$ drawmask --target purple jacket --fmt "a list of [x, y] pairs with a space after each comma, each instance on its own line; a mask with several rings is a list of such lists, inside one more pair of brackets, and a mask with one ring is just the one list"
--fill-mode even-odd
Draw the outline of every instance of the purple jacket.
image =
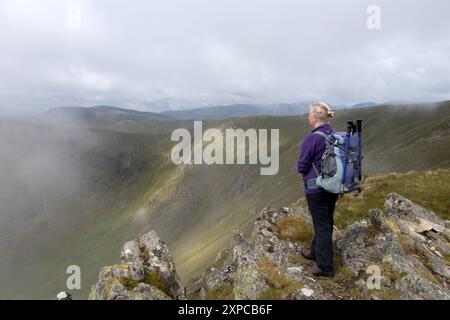
[[[325, 138], [321, 136], [316, 134], [311, 134], [317, 131], [321, 131], [327, 134], [331, 134], [333, 131], [332, 127], [328, 124], [323, 124], [312, 131], [304, 140], [301, 146], [300, 154], [299, 159], [297, 162], [297, 171], [304, 175], [304, 183], [305, 181], [318, 177], [312, 165], [313, 162], [319, 174], [321, 173], [321, 158], [324, 152], [326, 147], [325, 142]], [[305, 187], [305, 193], [309, 194], [313, 193], [326, 192], [321, 188], [312, 190]]]

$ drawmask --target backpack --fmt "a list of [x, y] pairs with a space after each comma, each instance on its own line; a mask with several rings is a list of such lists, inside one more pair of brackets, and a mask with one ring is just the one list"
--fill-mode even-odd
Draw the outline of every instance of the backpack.
[[314, 166], [314, 169], [318, 175], [316, 179], [316, 185], [331, 193], [339, 194], [341, 195], [355, 191], [362, 192], [362, 159], [361, 150], [362, 138], [361, 134], [362, 124], [362, 120], [357, 120], [355, 125], [352, 121], [347, 121], [347, 132], [334, 132], [329, 135], [325, 133], [317, 131], [313, 133], [323, 136], [325, 139], [326, 147], [322, 157], [321, 172], [320, 176]]

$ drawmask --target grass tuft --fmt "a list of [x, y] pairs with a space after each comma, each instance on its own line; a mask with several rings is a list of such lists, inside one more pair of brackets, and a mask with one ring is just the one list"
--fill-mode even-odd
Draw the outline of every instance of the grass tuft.
[[263, 257], [260, 262], [259, 269], [263, 274], [268, 285], [269, 285], [269, 289], [264, 292], [259, 298], [263, 300], [271, 300], [286, 299], [288, 298], [302, 288], [302, 285], [293, 279], [284, 275], [277, 265], [275, 265], [271, 259], [267, 257]]
[[312, 242], [313, 236], [313, 232], [310, 226], [305, 223], [304, 221], [297, 217], [287, 217], [280, 219], [277, 223], [278, 228], [278, 232], [280, 239], [288, 240], [293, 241], [298, 241], [304, 243], [308, 243]]

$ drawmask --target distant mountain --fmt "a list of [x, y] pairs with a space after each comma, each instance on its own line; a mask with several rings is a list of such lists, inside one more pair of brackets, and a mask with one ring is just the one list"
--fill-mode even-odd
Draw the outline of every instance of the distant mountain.
[[221, 106], [209, 107], [205, 107], [194, 109], [186, 110], [170, 111], [166, 111], [159, 113], [162, 115], [177, 119], [184, 119], [207, 120], [216, 120], [229, 118], [236, 117], [247, 117], [251, 116], [260, 115], [261, 111], [259, 107], [253, 105], [239, 104], [240, 105]]
[[186, 100], [177, 99], [169, 98], [160, 99], [148, 102], [143, 104], [143, 110], [151, 110], [155, 112], [169, 111], [174, 110], [188, 110], [198, 108], [213, 106], [213, 105], [208, 103], [194, 102]]
[[375, 106], [380, 105], [380, 104], [373, 102], [360, 102], [362, 103], [357, 103], [352, 105], [351, 108], [357, 109], [360, 108], [366, 108]]
[[302, 102], [298, 103], [285, 103], [265, 105], [238, 104], [234, 105], [220, 106], [205, 107], [187, 110], [173, 110], [161, 112], [160, 114], [166, 116], [177, 119], [213, 120], [221, 120], [229, 118], [234, 118], [258, 116], [274, 116], [297, 115], [307, 113], [310, 102]]
[[[301, 115], [309, 112], [309, 106], [313, 101], [304, 101], [306, 102], [283, 103], [264, 105], [242, 104], [219, 106], [214, 106], [183, 110], [172, 110], [164, 111], [159, 114], [173, 118], [178, 119], [205, 120], [221, 120], [231, 118], [235, 118], [259, 116], [280, 116]], [[374, 107], [382, 104], [371, 102], [361, 102], [352, 105], [346, 104], [340, 104], [332, 105], [333, 108], [337, 110], [342, 109], [356, 109]]]
[[144, 112], [110, 106], [100, 105], [101, 106], [85, 107], [62, 107], [52, 108], [39, 117], [51, 120], [59, 120], [63, 121], [68, 120], [78, 120], [91, 122], [124, 121], [156, 120], [168, 120], [169, 117], [156, 113], [150, 112]]
[[[232, 118], [238, 118], [260, 116], [288, 116], [305, 114], [309, 112], [309, 106], [313, 101], [304, 101], [306, 102], [284, 103], [277, 103], [265, 105], [245, 104], [241, 104], [218, 106], [212, 106], [190, 109], [168, 110], [159, 113], [126, 109], [111, 106], [77, 107], [59, 107], [51, 109], [41, 115], [34, 117], [35, 120], [56, 125], [83, 127], [103, 129], [109, 129], [114, 128], [124, 132], [140, 132], [145, 133], [151, 131], [151, 133], [163, 132], [167, 132], [165, 122], [176, 120], [222, 120]], [[331, 105], [335, 109], [355, 109], [372, 107], [380, 105], [374, 102], [363, 102], [351, 105], [343, 104]], [[184, 104], [174, 105], [170, 101], [160, 101], [160, 107], [167, 106], [184, 108]]]
[[33, 123], [57, 126], [111, 130], [128, 133], [148, 133], [152, 134], [169, 132], [178, 127], [184, 127], [189, 125], [171, 118], [165, 115], [157, 113], [132, 110], [109, 106], [96, 106], [92, 107], [60, 107], [51, 109], [44, 113], [30, 119]]

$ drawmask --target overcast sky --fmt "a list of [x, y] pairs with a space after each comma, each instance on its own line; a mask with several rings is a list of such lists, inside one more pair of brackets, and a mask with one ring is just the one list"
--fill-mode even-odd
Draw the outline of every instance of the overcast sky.
[[[450, 1], [446, 0], [375, 0], [310, 1], [290, 0], [129, 0], [0, 0], [0, 116], [11, 116], [37, 113], [55, 106], [108, 104], [139, 109], [156, 109], [151, 102], [166, 99], [199, 105], [288, 102], [320, 99], [333, 103], [350, 103], [370, 100], [378, 102], [395, 100], [430, 101], [450, 99]], [[381, 7], [381, 30], [369, 30], [366, 25], [367, 9], [372, 3]]]

